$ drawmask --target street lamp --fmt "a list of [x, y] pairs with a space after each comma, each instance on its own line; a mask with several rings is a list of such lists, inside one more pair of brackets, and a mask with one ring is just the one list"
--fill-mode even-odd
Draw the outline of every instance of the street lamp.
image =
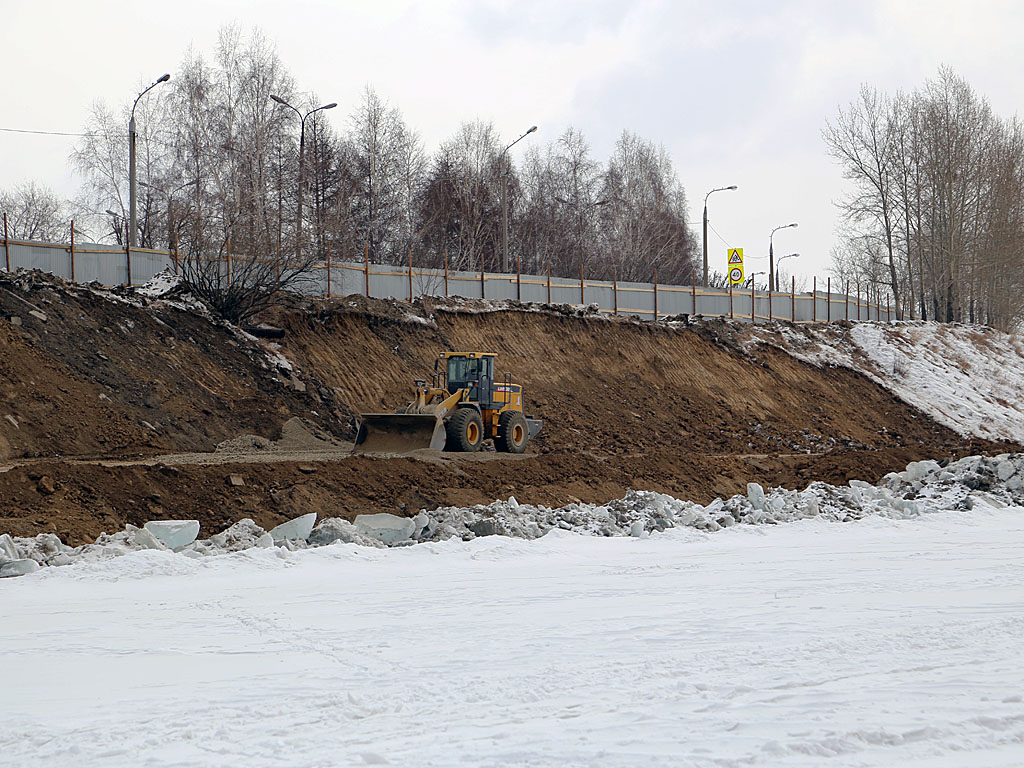
[[164, 74], [137, 96], [131, 111], [129, 125], [129, 157], [130, 193], [129, 248], [136, 248], [136, 130], [134, 116], [135, 109], [139, 101], [146, 93], [157, 85], [170, 80], [170, 74]]
[[501, 199], [502, 205], [502, 271], [506, 273], [509, 271], [508, 240], [507, 171], [504, 166], [504, 158], [509, 149], [521, 140], [538, 129], [535, 124], [518, 138], [503, 149], [499, 156], [499, 167], [502, 173], [502, 195]]
[[780, 257], [777, 265], [779, 269], [776, 273], [775, 279], [776, 279], [774, 288], [777, 292], [779, 290], [778, 271], [781, 271], [781, 265], [782, 261], [786, 258], [795, 257], [799, 257], [801, 253], [791, 253]]
[[311, 115], [319, 111], [335, 108], [337, 103], [330, 103], [311, 110], [304, 115], [297, 109], [279, 96], [270, 94], [271, 100], [294, 111], [300, 119], [300, 149], [299, 153], [298, 196], [296, 231], [296, 258], [301, 260], [301, 238], [304, 182], [304, 132], [305, 120]]
[[773, 248], [773, 237], [775, 232], [781, 229], [798, 227], [798, 223], [794, 222], [789, 224], [776, 227], [771, 231], [770, 238], [770, 251], [769, 255], [770, 259], [769, 270], [769, 290], [778, 290], [776, 283]]
[[738, 188], [735, 184], [725, 187], [715, 188], [706, 194], [704, 199], [703, 222], [703, 285], [706, 287], [709, 281], [709, 273], [708, 250], [707, 240], [708, 236], [708, 224], [707, 201], [709, 196], [715, 192], [721, 191], [734, 190]]
[[749, 274], [749, 278], [747, 284], [755, 287], [756, 289], [755, 280], [756, 276], [766, 274], [764, 271], [757, 271]]

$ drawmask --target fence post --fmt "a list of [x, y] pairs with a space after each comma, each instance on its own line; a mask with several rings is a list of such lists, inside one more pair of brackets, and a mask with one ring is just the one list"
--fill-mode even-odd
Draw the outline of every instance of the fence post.
[[812, 323], [816, 321], [816, 275], [814, 275], [812, 283]]
[[411, 246], [408, 250], [408, 280], [409, 300], [410, 304], [413, 300], [413, 290], [412, 267]]
[[228, 235], [226, 239], [226, 254], [227, 276], [227, 283], [229, 287], [231, 284], [231, 244], [230, 235]]
[[755, 308], [755, 278], [751, 277], [751, 320], [752, 324], [756, 323]]
[[771, 280], [769, 280], [768, 291], [768, 320], [771, 322], [773, 319], [773, 285], [771, 284]]
[[856, 285], [856, 293], [857, 315], [857, 320], [860, 321], [861, 319], [861, 303], [860, 284], [859, 280]]
[[654, 321], [657, 322], [658, 318], [658, 275], [656, 267], [654, 270], [654, 284], [653, 282], [654, 290], [654, 298], [653, 303]]
[[368, 242], [365, 246], [364, 277], [365, 287], [365, 294], [368, 299], [370, 295], [370, 276], [369, 265]]
[[795, 275], [792, 276], [791, 291], [791, 300], [792, 306], [791, 313], [793, 322], [796, 323], [797, 320], [796, 315], [795, 286]]
[[70, 272], [71, 282], [75, 282], [75, 232], [74, 221], [72, 218], [71, 223], [70, 252]]
[[481, 251], [480, 260], [480, 273], [481, 295], [481, 300], [485, 299], [485, 278], [484, 257]]
[[445, 248], [444, 253], [444, 275], [445, 297], [449, 297], [449, 272], [447, 251]]
[[127, 278], [127, 285], [132, 286], [131, 264], [130, 241], [129, 237], [130, 233], [130, 226], [127, 222], [125, 225], [125, 246], [126, 256]]
[[11, 271], [10, 262], [10, 256], [8, 236], [7, 214], [5, 212], [3, 215], [4, 239], [6, 267], [7, 272]]
[[617, 266], [613, 264], [613, 314], [616, 315], [618, 314], [617, 287]]
[[733, 284], [730, 280], [729, 287], [729, 303], [730, 307], [729, 314], [730, 320], [734, 320], [734, 301]]
[[581, 261], [580, 268], [580, 304], [585, 306], [584, 281], [584, 267]]
[[521, 301], [521, 255], [517, 252], [516, 258], [517, 266], [517, 301]]
[[330, 241], [328, 240], [326, 247], [326, 271], [327, 275], [326, 286], [326, 297], [331, 298], [331, 258]]
[[826, 322], [831, 322], [831, 280], [830, 276], [827, 280], [827, 289]]
[[547, 302], [549, 306], [551, 303], [551, 269], [550, 260], [547, 260]]
[[173, 232], [172, 247], [172, 258], [174, 269], [176, 276], [179, 272], [178, 249], [178, 236], [176, 231]]
[[845, 299], [846, 297], [845, 306], [845, 317], [844, 319], [848, 321], [849, 317], [850, 281], [847, 279], [846, 284]]

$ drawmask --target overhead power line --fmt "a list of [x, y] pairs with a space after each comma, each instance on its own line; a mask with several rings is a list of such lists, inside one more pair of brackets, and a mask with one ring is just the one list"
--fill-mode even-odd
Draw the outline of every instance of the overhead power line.
[[47, 135], [64, 136], [87, 137], [102, 136], [106, 134], [88, 133], [76, 133], [66, 132], [46, 131], [25, 129], [9, 128], [0, 128], [0, 131], [5, 132], [22, 133], [26, 134]]
[[708, 226], [714, 233], [728, 248], [732, 248], [731, 244], [723, 238], [721, 234], [717, 232], [717, 230], [711, 225], [709, 220]]

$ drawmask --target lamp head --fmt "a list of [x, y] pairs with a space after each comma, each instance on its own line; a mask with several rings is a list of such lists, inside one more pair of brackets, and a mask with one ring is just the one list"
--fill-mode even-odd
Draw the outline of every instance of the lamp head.
[[738, 189], [738, 186], [736, 185], [731, 185], [725, 188], [727, 190], [734, 190]]
[[529, 134], [535, 132], [538, 128], [535, 124], [528, 129], [526, 133]]
[[328, 104], [321, 107], [322, 110], [331, 109], [337, 107], [337, 103], [333, 103], [333, 102]]
[[270, 99], [275, 102], [284, 105], [288, 104], [282, 99], [282, 98], [276, 95], [272, 94], [271, 93], [270, 98]]
[[157, 84], [162, 83], [167, 81], [171, 78], [169, 73], [166, 73], [160, 77], [156, 82]]

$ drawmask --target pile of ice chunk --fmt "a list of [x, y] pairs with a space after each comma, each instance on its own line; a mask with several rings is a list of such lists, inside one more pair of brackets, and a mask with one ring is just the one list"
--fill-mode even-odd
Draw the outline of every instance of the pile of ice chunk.
[[129, 525], [123, 532], [101, 535], [94, 544], [71, 548], [50, 532], [29, 539], [0, 535], [0, 576], [24, 575], [44, 567], [108, 558], [143, 549], [172, 550], [197, 559], [259, 547], [283, 547], [291, 550], [330, 545], [336, 542], [375, 547], [394, 547], [456, 538], [466, 540], [494, 534], [535, 540], [555, 528], [586, 535], [643, 537], [674, 527], [688, 527], [710, 532], [740, 524], [778, 524], [810, 517], [845, 523], [871, 516], [905, 518], [947, 510], [970, 510], [979, 505], [989, 507], [1024, 506], [1024, 454], [1006, 454], [994, 457], [973, 456], [953, 462], [920, 461], [909, 464], [905, 471], [887, 474], [877, 485], [852, 479], [847, 487], [813, 482], [805, 490], [763, 489], [758, 483], [747, 483], [747, 493], [704, 505], [649, 491], [629, 491], [624, 497], [601, 505], [575, 503], [556, 508], [518, 504], [515, 498], [471, 507], [443, 507], [406, 518], [382, 513], [358, 516], [352, 521], [331, 517], [317, 523], [313, 512], [266, 531], [249, 518], [205, 539], [197, 540], [198, 521], [154, 521], [141, 528]]

